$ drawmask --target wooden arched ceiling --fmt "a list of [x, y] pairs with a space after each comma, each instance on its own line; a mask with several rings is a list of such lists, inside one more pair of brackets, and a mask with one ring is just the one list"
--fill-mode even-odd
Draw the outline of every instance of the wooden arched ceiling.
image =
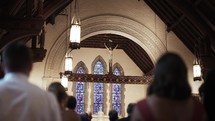
[[[111, 34], [100, 34], [88, 38], [82, 41], [81, 40], [80, 46], [81, 44], [81, 48], [105, 48], [104, 43], [108, 44], [107, 45], [107, 46], [111, 46], [115, 47], [117, 45], [119, 46], [115, 49], [122, 49], [133, 61], [142, 71], [142, 72], [146, 74], [147, 73], [151, 72], [154, 66], [149, 56], [142, 47], [141, 48], [138, 44], [131, 40], [125, 37], [119, 35]], [[108, 41], [111, 40], [112, 42]]]

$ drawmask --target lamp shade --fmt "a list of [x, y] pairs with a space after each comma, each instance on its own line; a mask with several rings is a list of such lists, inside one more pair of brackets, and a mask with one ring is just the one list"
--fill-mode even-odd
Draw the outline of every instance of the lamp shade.
[[65, 59], [65, 71], [72, 72], [73, 66], [73, 60], [72, 56], [66, 56]]
[[77, 22], [73, 23], [72, 23], [70, 31], [70, 42], [73, 43], [80, 43], [81, 31], [81, 27], [79, 23]]
[[63, 88], [68, 88], [68, 80], [67, 76], [63, 75], [61, 79], [61, 84], [65, 87]]
[[193, 66], [193, 71], [194, 81], [199, 80], [201, 80], [201, 67], [199, 62], [197, 58], [196, 60], [195, 58]]

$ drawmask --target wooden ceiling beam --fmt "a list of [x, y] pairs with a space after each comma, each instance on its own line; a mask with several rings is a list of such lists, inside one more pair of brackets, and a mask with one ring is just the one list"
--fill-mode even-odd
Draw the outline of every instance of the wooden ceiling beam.
[[197, 12], [201, 17], [214, 32], [215, 32], [215, 27], [213, 23], [199, 10], [197, 9], [195, 9]]
[[160, 1], [160, 4], [157, 5], [160, 5], [163, 10], [164, 8], [164, 12], [165, 10], [171, 17], [172, 18], [174, 19], [179, 17], [180, 15], [180, 13], [178, 13], [173, 9], [172, 8], [169, 4], [167, 4], [169, 3], [164, 0]]
[[169, 26], [167, 28], [167, 32], [173, 31], [171, 30], [174, 29], [174, 27], [175, 27], [186, 17], [183, 15], [181, 15], [176, 21]]
[[85, 82], [90, 82], [107, 83], [113, 83], [130, 84], [150, 84], [153, 78], [154, 77], [149, 75], [141, 76], [116, 76], [112, 74], [108, 75], [110, 74], [103, 75], [89, 74], [79, 74], [73, 73], [68, 76], [69, 81], [74, 81], [74, 82], [78, 81]]
[[[175, 34], [179, 37], [180, 41], [181, 39], [182, 41], [190, 51], [193, 52], [194, 52], [193, 49], [193, 44], [192, 44], [189, 42], [191, 38], [187, 36], [187, 35], [183, 29], [182, 27], [176, 27], [178, 28], [173, 30]], [[182, 40], [187, 40], [185, 41]]]
[[0, 28], [2, 28], [8, 30], [31, 30], [40, 31], [42, 28], [44, 23], [44, 19], [40, 17], [36, 18], [24, 18], [8, 17], [1, 17], [0, 20]]
[[153, 68], [153, 64], [151, 60], [150, 59], [150, 58], [146, 52], [139, 53], [141, 52], [139, 50], [143, 49], [139, 47], [135, 47], [137, 48], [132, 48], [135, 50], [133, 51], [135, 56], [134, 55], [135, 58], [133, 59], [138, 60], [141, 62], [137, 62], [141, 64], [138, 66], [143, 66], [144, 67], [144, 71], [142, 72], [146, 73], [152, 69]]
[[24, 38], [31, 36], [39, 35], [37, 34], [40, 32], [33, 30], [12, 30], [3, 37], [0, 42], [0, 53], [6, 45], [14, 41]]
[[27, 2], [26, 8], [27, 6], [26, 12], [26, 16], [32, 16], [32, 14], [34, 7], [34, 0], [29, 0], [25, 1]]
[[[143, 61], [142, 59], [146, 57], [141, 57], [139, 56], [143, 54], [139, 54], [135, 53], [134, 47], [133, 49], [131, 46], [125, 46], [127, 47], [123, 49], [128, 56], [134, 61], [137, 66], [141, 69], [143, 73], [147, 73], [148, 70], [146, 69], [151, 67], [149, 66], [150, 64]], [[137, 52], [139, 52], [138, 50]]]
[[43, 14], [44, 19], [46, 19], [52, 15], [56, 13], [56, 11], [58, 11], [65, 8], [66, 6], [70, 4], [73, 0], [56, 0], [47, 5], [44, 9], [44, 16]]
[[2, 15], [9, 16], [15, 16], [21, 8], [22, 6], [26, 1], [27, 0], [8, 0], [7, 5], [7, 7], [3, 7], [6, 9], [1, 10], [5, 13]]
[[13, 18], [15, 17], [9, 18], [4, 18], [4, 17], [0, 19], [0, 28], [5, 29], [7, 32], [2, 38], [0, 42], [0, 49], [2, 50], [5, 45], [15, 40], [21, 39], [22, 38], [31, 36], [36, 35], [38, 35], [41, 30], [43, 26], [44, 22], [43, 18]]
[[[213, 31], [211, 31], [213, 30], [208, 28], [210, 28], [204, 21], [197, 13], [193, 11], [195, 9], [190, 5], [188, 5], [190, 4], [185, 1], [187, 0], [179, 0], [181, 1], [175, 0], [167, 0], [169, 3], [177, 9], [181, 11], [191, 22], [192, 20], [192, 22], [203, 35], [208, 35], [209, 39], [211, 43], [211, 47], [215, 53], [215, 35]], [[192, 10], [189, 9], [194, 9]]]

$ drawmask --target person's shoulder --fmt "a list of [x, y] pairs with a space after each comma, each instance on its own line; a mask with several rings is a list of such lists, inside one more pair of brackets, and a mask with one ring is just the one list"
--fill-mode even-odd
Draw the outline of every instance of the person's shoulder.
[[36, 85], [33, 84], [29, 82], [29, 86], [28, 84], [29, 88], [28, 86], [29, 90], [29, 93], [31, 93], [35, 95], [36, 97], [36, 95], [41, 97], [42, 99], [42, 97], [47, 98], [51, 98], [51, 99], [55, 98], [53, 94], [41, 88]]
[[0, 90], [6, 90], [4, 89], [8, 88], [8, 85], [10, 88], [11, 84], [9, 83], [7, 83], [9, 82], [3, 79], [0, 79]]
[[[1, 79], [0, 82], [0, 90], [3, 90], [4, 90], [5, 86], [5, 82]], [[0, 91], [0, 92], [1, 92], [2, 91]]]
[[73, 119], [75, 121], [81, 121], [81, 119], [80, 115], [78, 115], [75, 111], [71, 110], [68, 110], [63, 112], [63, 117], [70, 118], [68, 119]]

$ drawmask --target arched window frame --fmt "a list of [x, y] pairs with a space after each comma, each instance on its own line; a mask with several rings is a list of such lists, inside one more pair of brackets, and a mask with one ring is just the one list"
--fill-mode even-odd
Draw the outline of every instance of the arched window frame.
[[[88, 69], [83, 61], [80, 61], [75, 67], [73, 70], [73, 73], [76, 73], [81, 66], [84, 70], [85, 74], [86, 74], [90, 73], [88, 71]], [[85, 84], [84, 88], [85, 86], [84, 93], [84, 98], [85, 96], [84, 101], [84, 109], [86, 112], [87, 108], [88, 96], [87, 92], [88, 88], [89, 88], [88, 83], [85, 82], [84, 86]], [[76, 83], [78, 82], [73, 82], [72, 91], [74, 96], [76, 96]]]
[[[124, 95], [125, 89], [125, 84], [121, 84], [121, 114], [120, 115], [124, 117], [125, 115], [125, 107], [124, 109], [125, 105], [125, 101], [124, 103], [125, 97], [125, 93]], [[122, 67], [119, 63], [116, 63], [114, 64], [112, 69], [114, 69], [111, 71], [115, 72], [114, 71], [117, 67], [120, 71], [120, 76], [124, 76], [124, 71]], [[113, 95], [112, 89], [113, 91], [112, 86], [114, 84], [111, 84], [110, 89], [111, 90], [110, 97], [110, 102], [109, 100], [110, 104], [110, 109], [113, 109], [112, 106], [113, 108], [112, 95], [113, 97], [112, 93]]]
[[[94, 60], [91, 65], [91, 71], [93, 75], [94, 73], [94, 67], [99, 60], [103, 65], [104, 67], [104, 74], [107, 74], [107, 65], [105, 61], [101, 55], [98, 55]], [[104, 100], [103, 101], [103, 107], [107, 107], [107, 102], [106, 104], [107, 100], [107, 90], [106, 92], [107, 88], [107, 84], [103, 84], [103, 91], [104, 89], [103, 96]], [[92, 101], [90, 108], [92, 113], [93, 111], [94, 113], [94, 83], [90, 86], [92, 87], [91, 96], [92, 98], [93, 96], [91, 103]], [[105, 114], [107, 114], [107, 112], [107, 111], [103, 109], [105, 108], [102, 109]]]

